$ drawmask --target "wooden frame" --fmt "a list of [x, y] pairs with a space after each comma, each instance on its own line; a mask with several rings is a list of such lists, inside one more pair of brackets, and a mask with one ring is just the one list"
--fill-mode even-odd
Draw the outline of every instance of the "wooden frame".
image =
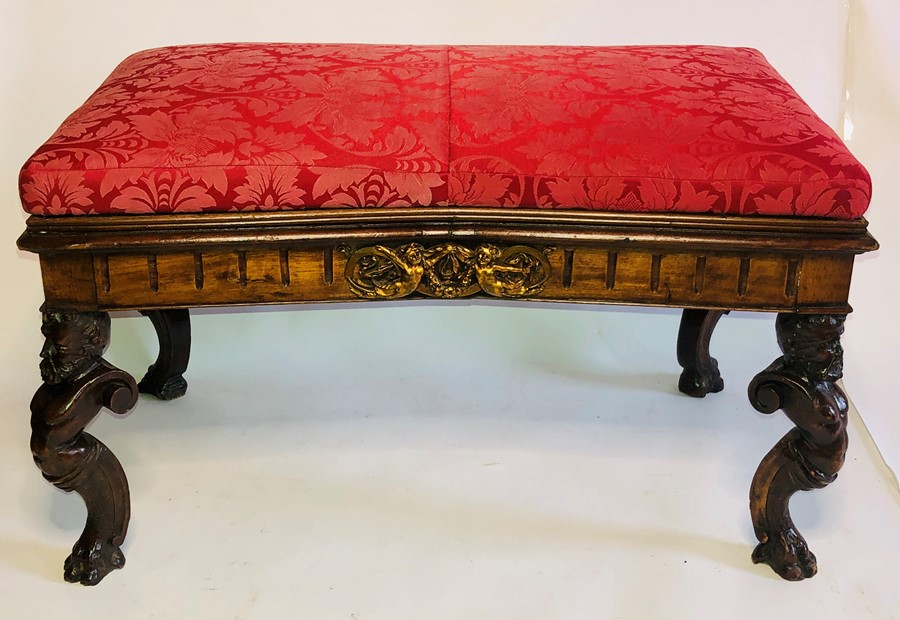
[[32, 402], [33, 453], [46, 478], [61, 488], [79, 492], [88, 506], [88, 523], [66, 564], [66, 579], [92, 585], [125, 562], [120, 547], [128, 522], [128, 488], [119, 462], [100, 442], [82, 431], [104, 406], [122, 414], [134, 405], [139, 387], [132, 378], [100, 357], [108, 341], [108, 310], [138, 309], [150, 316], [161, 339], [160, 357], [140, 383], [140, 390], [167, 399], [183, 395], [190, 343], [188, 308], [197, 307], [435, 297], [446, 298], [485, 296], [531, 300], [685, 307], [678, 345], [681, 391], [699, 397], [723, 388], [708, 342], [717, 321], [728, 310], [778, 311], [776, 330], [784, 355], [750, 384], [750, 400], [759, 411], [783, 410], [797, 426], [764, 458], [751, 487], [751, 514], [760, 543], [752, 559], [770, 564], [783, 578], [795, 580], [814, 575], [817, 563], [790, 519], [787, 501], [795, 491], [822, 487], [835, 478], [846, 452], [846, 399], [837, 384], [842, 363], [839, 339], [846, 313], [854, 256], [878, 247], [862, 220], [847, 221], [797, 218], [433, 207], [429, 208], [312, 210], [290, 212], [131, 216], [30, 217], [18, 247], [39, 253], [45, 292], [43, 384]]
[[374, 245], [397, 246], [413, 242], [431, 245], [449, 241], [474, 247], [486, 242], [502, 246], [523, 245], [546, 250], [553, 274], [541, 291], [526, 297], [536, 300], [775, 311], [846, 313], [854, 255], [878, 247], [866, 230], [866, 222], [789, 218], [752, 218], [457, 208], [386, 210], [375, 209], [163, 216], [31, 217], [18, 247], [40, 253], [47, 305], [80, 310], [105, 310], [358, 300], [343, 276], [349, 252]]

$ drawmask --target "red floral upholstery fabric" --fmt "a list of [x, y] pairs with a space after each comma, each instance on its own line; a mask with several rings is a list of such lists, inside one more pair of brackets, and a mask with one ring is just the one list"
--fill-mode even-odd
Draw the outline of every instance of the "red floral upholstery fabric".
[[755, 49], [693, 46], [635, 47], [544, 47], [227, 44], [161, 48], [131, 55], [24, 165], [19, 180], [24, 209], [40, 215], [249, 211], [322, 207], [454, 205], [857, 218], [866, 210], [872, 190], [869, 175], [838, 138]]
[[744, 48], [682, 47], [555, 48], [458, 47], [451, 51], [452, 115], [450, 201], [460, 204], [554, 207], [630, 211], [792, 215], [855, 218], [867, 208], [871, 192], [870, 176], [848, 151], [834, 132], [813, 112], [756, 50]]
[[86, 213], [157, 213], [285, 209], [309, 206], [399, 206], [447, 203], [446, 174], [448, 168], [447, 121], [449, 115], [447, 49], [436, 47], [341, 45], [265, 45], [229, 44], [161, 48], [138, 53], [125, 60], [78, 111], [71, 115], [27, 163], [21, 174], [21, 192], [26, 211], [50, 215]]

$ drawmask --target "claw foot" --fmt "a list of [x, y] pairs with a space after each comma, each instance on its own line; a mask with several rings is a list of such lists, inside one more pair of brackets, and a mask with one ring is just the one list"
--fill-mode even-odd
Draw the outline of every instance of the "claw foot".
[[685, 368], [680, 376], [678, 386], [680, 391], [685, 394], [694, 397], [701, 398], [711, 393], [717, 393], [723, 391], [724, 387], [724, 381], [719, 372], [716, 360], [710, 360], [710, 365], [702, 371], [695, 367], [689, 368]]
[[189, 360], [191, 340], [189, 311], [185, 309], [168, 309], [140, 311], [150, 318], [159, 339], [159, 354], [157, 360], [152, 364], [139, 384], [140, 392], [152, 395], [161, 400], [172, 400], [186, 394], [187, 384], [183, 375], [187, 368]]
[[692, 397], [701, 398], [708, 394], [722, 391], [725, 385], [719, 371], [717, 361], [710, 354], [709, 347], [714, 328], [725, 312], [721, 311], [700, 309], [685, 309], [682, 315], [677, 344], [677, 360], [683, 371], [679, 378], [678, 387], [681, 392]]
[[758, 545], [751, 556], [754, 563], [766, 563], [781, 577], [790, 581], [798, 581], [812, 577], [817, 573], [817, 564], [815, 555], [810, 551], [804, 539], [796, 532], [779, 533], [779, 534]]
[[161, 382], [157, 381], [151, 377], [151, 372], [141, 380], [138, 386], [140, 392], [152, 395], [161, 400], [172, 400], [185, 395], [187, 388], [187, 383], [182, 375], [171, 377]]
[[96, 585], [109, 573], [124, 566], [125, 558], [120, 546], [98, 540], [89, 546], [79, 541], [74, 547], [72, 553], [66, 560], [64, 564], [64, 577], [67, 582], [85, 585]]

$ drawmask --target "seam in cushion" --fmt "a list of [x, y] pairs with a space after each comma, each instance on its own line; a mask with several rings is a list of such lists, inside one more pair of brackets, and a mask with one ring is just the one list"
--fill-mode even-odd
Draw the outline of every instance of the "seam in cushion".
[[447, 151], [447, 168], [445, 174], [444, 184], [447, 191], [447, 201], [450, 202], [450, 179], [452, 172], [452, 131], [452, 73], [450, 65], [451, 46], [446, 46], [447, 58]]

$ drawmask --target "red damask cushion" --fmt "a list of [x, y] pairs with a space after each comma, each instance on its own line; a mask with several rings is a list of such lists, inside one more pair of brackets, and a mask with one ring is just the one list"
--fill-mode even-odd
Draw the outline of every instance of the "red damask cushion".
[[24, 209], [39, 215], [250, 211], [320, 207], [396, 207], [443, 205], [816, 216], [851, 219], [863, 215], [872, 193], [869, 175], [833, 132], [754, 49], [693, 46], [635, 47], [546, 47], [226, 44], [161, 48], [131, 55], [25, 164], [19, 179]]

